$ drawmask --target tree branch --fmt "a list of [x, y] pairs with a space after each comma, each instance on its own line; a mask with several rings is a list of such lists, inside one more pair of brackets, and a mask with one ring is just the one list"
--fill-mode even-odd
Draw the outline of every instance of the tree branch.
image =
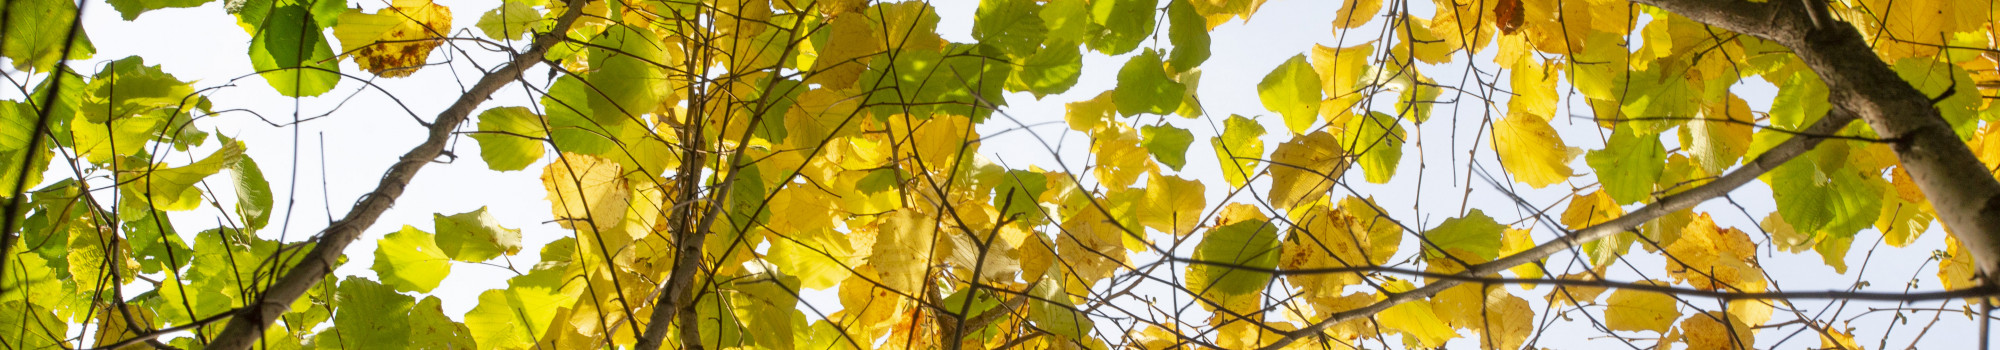
[[1882, 61], [1855, 26], [1841, 22], [1816, 27], [1811, 1], [1776, 1], [1761, 3], [1731, 0], [1632, 0], [1637, 3], [1658, 7], [1706, 24], [1771, 40], [1791, 49], [1827, 85], [1830, 102], [1867, 122], [1879, 135], [1896, 141], [1894, 148], [1901, 165], [1932, 203], [1937, 215], [1973, 255], [1980, 271], [1989, 274], [2000, 273], [2000, 183], [1957, 135], [1933, 105], [1929, 96], [1911, 86]]
[[[1823, 138], [1809, 135], [1832, 134], [1854, 119], [1853, 114], [1841, 109], [1836, 109], [1799, 135], [1789, 139], [1765, 152], [1743, 166], [1708, 183], [1675, 195], [1668, 196], [1613, 220], [1571, 232], [1564, 236], [1538, 245], [1518, 253], [1469, 267], [1457, 275], [1472, 278], [1492, 275], [1512, 267], [1533, 262], [1558, 252], [1579, 246], [1585, 243], [1627, 231], [1646, 222], [1676, 211], [1689, 208], [1707, 200], [1723, 195], [1815, 147]], [[1340, 322], [1376, 314], [1398, 304], [1423, 299], [1464, 282], [1462, 278], [1439, 280], [1412, 291], [1390, 295], [1385, 299], [1361, 308], [1336, 313], [1312, 325], [1291, 332], [1261, 349], [1268, 350], [1279, 349], [1301, 338], [1315, 335]]]
[[347, 216], [331, 224], [319, 234], [318, 242], [297, 265], [291, 268], [280, 280], [261, 291], [253, 301], [233, 317], [210, 345], [209, 349], [242, 350], [257, 344], [270, 324], [288, 310], [291, 304], [330, 273], [347, 245], [356, 239], [393, 205], [420, 169], [435, 159], [454, 135], [452, 131], [468, 118], [476, 108], [498, 90], [515, 80], [528, 68], [542, 61], [544, 54], [567, 33], [569, 28], [582, 13], [583, 5], [589, 0], [568, 0], [567, 9], [551, 30], [538, 36], [527, 51], [514, 55], [509, 63], [484, 76], [432, 122], [427, 140], [406, 153], [386, 172], [377, 187], [352, 208]]

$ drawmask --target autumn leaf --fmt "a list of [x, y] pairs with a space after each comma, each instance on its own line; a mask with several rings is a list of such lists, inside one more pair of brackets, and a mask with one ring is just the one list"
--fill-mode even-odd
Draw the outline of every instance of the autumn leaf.
[[1493, 144], [1503, 166], [1515, 176], [1516, 181], [1526, 184], [1533, 188], [1542, 188], [1565, 180], [1573, 175], [1568, 163], [1574, 156], [1546, 120], [1539, 115], [1512, 113], [1494, 124]]
[[371, 14], [353, 9], [340, 15], [339, 24], [334, 27], [334, 35], [342, 43], [341, 54], [351, 56], [360, 68], [383, 77], [392, 78], [409, 76], [426, 64], [430, 51], [443, 44], [443, 39], [452, 30], [450, 9], [427, 0], [397, 0], [390, 6]]

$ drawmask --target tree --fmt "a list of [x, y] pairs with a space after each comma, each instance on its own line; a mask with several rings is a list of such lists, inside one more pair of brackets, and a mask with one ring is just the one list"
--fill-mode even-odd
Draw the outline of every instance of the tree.
[[[211, 86], [185, 81], [140, 55], [87, 64], [97, 50], [82, 15], [108, 4], [62, 0], [5, 0], [0, 45], [13, 95], [0, 102], [0, 330], [5, 348], [852, 348], [1287, 348], [1444, 347], [1521, 348], [1586, 329], [1628, 345], [1714, 349], [1794, 345], [1774, 329], [1813, 333], [1824, 348], [1859, 348], [1855, 318], [1838, 318], [1847, 302], [1884, 301], [1880, 348], [1894, 336], [1892, 324], [1928, 312], [1936, 324], [1958, 302], [1983, 333], [1996, 289], [1982, 276], [2000, 272], [2000, 128], [1990, 92], [2000, 86], [1999, 9], [1982, 1], [1495, 0], [1425, 4], [1345, 0], [1329, 18], [1337, 46], [1300, 47], [1251, 87], [1262, 110], [1212, 110], [1197, 90], [1219, 28], [1255, 21], [1263, 0], [981, 0], [972, 10], [971, 41], [948, 41], [939, 7], [923, 1], [797, 0], [509, 0], [456, 11], [483, 11], [471, 28], [455, 24], [452, 8], [430, 1], [229, 0], [220, 5], [244, 30], [250, 44], [243, 78]], [[296, 103], [379, 95], [407, 110], [428, 133], [337, 219], [308, 237], [285, 236], [292, 214], [247, 147], [207, 121], [241, 112], [215, 91], [266, 87]], [[477, 147], [480, 164], [493, 173], [538, 172], [559, 238], [535, 240], [486, 209], [436, 214], [430, 227], [375, 228], [425, 168], [460, 158], [458, 147]], [[1884, 256], [1921, 265], [1937, 280], [1883, 290], [1862, 282], [1873, 247], [1844, 290], [1786, 291], [1768, 262], [1811, 249], [1844, 276], [1853, 242], [1917, 245], [1934, 220], [1949, 233], [1937, 253], [1895, 249]], [[418, 117], [384, 81], [438, 78], [436, 65], [477, 72], [435, 117]], [[441, 284], [454, 266], [493, 265], [514, 274], [501, 289], [450, 292]], [[208, 0], [108, 2], [127, 21], [170, 7], [214, 11]], [[1773, 198], [1730, 212], [1699, 206], [1747, 186], [1769, 187]], [[1087, 58], [1118, 63], [1112, 89], [1080, 92]], [[1008, 106], [1046, 98], [1069, 101], [1062, 117], [1018, 115]], [[1432, 154], [1450, 154], [1447, 185], [1423, 182]], [[1442, 187], [1465, 190], [1458, 203], [1401, 204]], [[1046, 152], [1048, 164], [1010, 164], [999, 152]], [[1424, 130], [1451, 129], [1442, 151], [1422, 147]], [[352, 258], [369, 258], [371, 277], [335, 273]], [[478, 302], [464, 314], [444, 312], [453, 292]], [[297, 131], [311, 120], [296, 116], [255, 132]], [[990, 140], [1012, 132], [1027, 141], [994, 149]], [[1776, 88], [1767, 109], [1755, 95], [1763, 82]], [[196, 213], [216, 218], [213, 227], [175, 219]], [[372, 253], [347, 248], [378, 234]], [[518, 89], [534, 99], [495, 98]]]

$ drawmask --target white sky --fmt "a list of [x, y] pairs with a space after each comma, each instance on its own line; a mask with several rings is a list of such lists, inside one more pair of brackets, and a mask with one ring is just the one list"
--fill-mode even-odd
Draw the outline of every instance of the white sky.
[[[296, 241], [323, 228], [369, 189], [394, 159], [423, 139], [423, 129], [390, 100], [369, 89], [340, 104], [363, 85], [347, 80], [325, 96], [296, 101], [276, 95], [261, 79], [252, 75], [213, 95], [217, 109], [247, 108], [276, 121], [290, 121], [294, 111], [307, 118], [340, 107], [333, 116], [306, 123], [299, 129], [274, 129], [248, 114], [230, 113], [202, 120], [199, 125], [245, 141], [273, 184], [278, 209], [263, 237]], [[1337, 1], [1279, 1], [1268, 2], [1248, 25], [1235, 21], [1213, 31], [1213, 57], [1204, 64], [1199, 93], [1211, 119], [1165, 118], [1197, 135], [1181, 177], [1193, 179], [1221, 179], [1207, 140], [1219, 126], [1219, 117], [1235, 114], [1259, 117], [1269, 131], [1267, 150], [1291, 137], [1275, 114], [1261, 107], [1254, 85], [1277, 64], [1318, 44], [1337, 47], [1363, 43], [1381, 35], [1368, 27], [1350, 32], [1344, 43], [1329, 29]], [[375, 240], [405, 224], [431, 230], [432, 213], [456, 214], [486, 206], [505, 226], [522, 229], [527, 249], [511, 259], [525, 271], [542, 244], [570, 234], [554, 224], [538, 176], [541, 163], [522, 171], [495, 173], [480, 162], [476, 142], [461, 136], [452, 149], [459, 161], [425, 167], [396, 206], [347, 251], [350, 261], [337, 274], [369, 276]], [[1465, 150], [1478, 144], [1478, 161], [1497, 171], [1488, 139], [1472, 140], [1485, 109], [1467, 95], [1459, 106], [1439, 105], [1431, 121], [1412, 133], [1425, 142], [1422, 150], [1407, 145], [1396, 179], [1385, 185], [1367, 184], [1354, 174], [1347, 179], [1402, 221], [1425, 229], [1456, 215], [1463, 199], [1504, 223], [1526, 216], [1496, 190], [1477, 180], [1466, 195]], [[250, 37], [214, 2], [200, 8], [158, 10], [127, 23], [102, 2], [88, 4], [86, 26], [99, 51], [92, 63], [136, 55], [201, 88], [225, 84], [251, 70], [246, 53]], [[427, 121], [479, 76], [456, 52], [436, 50], [429, 60], [461, 59], [450, 67], [428, 67], [409, 78], [376, 80]], [[1112, 88], [1123, 58], [1088, 54], [1082, 80], [1068, 92], [1037, 101], [1029, 94], [1010, 94], [1005, 111], [1029, 124], [1062, 120], [1063, 103], [1085, 99]], [[1938, 290], [1934, 267], [1921, 259], [1942, 248], [1943, 234], [1935, 226], [1914, 245], [1904, 248], [1882, 247], [1883, 258], [1866, 267], [1872, 291], [1898, 291], [1913, 276], [1920, 290]], [[1838, 289], [1853, 283], [1856, 277], [1837, 275], [1812, 252], [1796, 255], [1781, 252], [1759, 257], [1779, 287], [1792, 291]], [[503, 287], [511, 272], [489, 266], [459, 263], [434, 295], [441, 296], [446, 314], [457, 317], [476, 305], [478, 292]], [[990, 139], [980, 153], [1020, 169], [1034, 164], [1054, 169], [1053, 158], [1030, 143], [1027, 133], [1016, 132]], [[1540, 346], [1570, 348], [1624, 345], [1605, 338], [1580, 317], [1541, 336]], [[968, 43], [974, 1], [938, 1], [941, 33], [949, 40]], [[1952, 312], [1919, 347], [1965, 347], [1977, 325]], [[1611, 278], [1624, 281], [1665, 277], [1660, 256], [1642, 253], [1629, 255], [1634, 267], [1614, 266]], [[1723, 226], [1741, 228], [1762, 242], [1754, 223], [1727, 202], [1718, 200], [1701, 205]], [[1062, 148], [1075, 169], [1088, 154], [1084, 137], [1055, 122], [1035, 129], [1048, 138], [1069, 131]], [[498, 1], [439, 0], [454, 11], [455, 28], [471, 28], [481, 14], [497, 6]], [[1602, 148], [1600, 132], [1588, 123], [1556, 122], [1569, 147]], [[1769, 189], [1755, 181], [1733, 193], [1759, 219], [1772, 210]], [[179, 231], [188, 235], [216, 225], [217, 209], [206, 207], [173, 215]], [[1890, 317], [1878, 312], [1854, 324], [1864, 345], [1872, 348]], [[1755, 85], [1736, 88], [1756, 110], [1765, 110], [1775, 90], [1754, 77]], [[1561, 200], [1571, 187], [1558, 185], [1540, 190], [1515, 187], [1538, 207]], [[1855, 271], [1881, 234], [1869, 229], [1857, 237], [1847, 260]], [[532, 96], [512, 85], [482, 107], [526, 106]], [[1913, 313], [1914, 323], [1898, 326], [1888, 344], [1901, 348], [1932, 315]], [[1464, 66], [1425, 67], [1424, 74], [1443, 84], [1458, 84]], [[807, 291], [807, 301], [830, 313], [839, 306], [831, 291]], [[1768, 347], [1800, 327], [1792, 326], [1758, 333], [1759, 347]], [[1524, 292], [1514, 286], [1509, 288], [1542, 310], [1547, 287]], [[1808, 332], [1780, 345], [1785, 348], [1817, 347], [1816, 336]], [[504, 57], [467, 48], [482, 66], [492, 67]], [[997, 117], [979, 130], [985, 135], [1014, 125]], [[1226, 183], [1209, 181], [1207, 199], [1221, 199]], [[1431, 11], [1428, 3], [1411, 5], [1411, 11], [1427, 18]], [[384, 6], [381, 0], [349, 2], [371, 10]], [[1535, 228], [1537, 242], [1555, 237], [1546, 227]], [[1405, 239], [1401, 257], [1416, 251], [1415, 239]], [[1164, 31], [1145, 47], [1167, 47]], [[1841, 313], [1842, 320], [1867, 309], [1852, 305]], [[350, 62], [342, 62], [343, 72], [367, 76]], [[1588, 186], [1594, 177], [1573, 177], [1569, 185]], [[1558, 256], [1548, 264], [1559, 272], [1569, 259]], [[1579, 173], [1591, 171], [1579, 156], [1571, 165]], [[1810, 315], [1826, 302], [1800, 302]], [[535, 70], [525, 75], [540, 84], [545, 71]], [[1476, 348], [1476, 342], [1460, 340], [1449, 347]], [[1150, 124], [1159, 117], [1149, 116], [1125, 122]], [[1790, 320], [1781, 309], [1773, 322]], [[1712, 311], [1712, 301], [1692, 300]], [[1627, 336], [1652, 337], [1656, 334], [1627, 332]], [[170, 163], [186, 163], [178, 153]], [[89, 62], [79, 70], [96, 71]], [[1488, 54], [1478, 61], [1491, 66]], [[1165, 290], [1150, 293], [1167, 299]]]

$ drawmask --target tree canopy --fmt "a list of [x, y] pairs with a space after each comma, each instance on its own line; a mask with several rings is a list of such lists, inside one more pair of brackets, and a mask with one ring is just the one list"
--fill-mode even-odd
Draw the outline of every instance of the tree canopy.
[[[1978, 0], [1578, 0], [1334, 1], [1335, 11], [1307, 14], [1333, 28], [1315, 46], [1259, 48], [1293, 56], [1258, 66], [1243, 84], [1203, 89], [1203, 69], [1226, 64], [1229, 28], [1270, 18], [1264, 0], [983, 0], [950, 9], [922, 0], [510, 0], [479, 2], [296, 0], [0, 0], [0, 59], [8, 82], [0, 106], [0, 348], [839, 349], [1158, 349], [1543, 348], [1602, 341], [1637, 348], [1880, 348], [1922, 340], [1938, 322], [1987, 330], [2000, 260], [2000, 107], [2000, 5]], [[224, 10], [242, 34], [180, 40], [248, 42], [247, 60], [227, 82], [179, 77], [156, 56], [103, 57], [92, 40], [128, 34], [87, 26], [88, 11], [115, 11], [122, 20]], [[320, 181], [361, 182], [366, 194], [327, 201], [328, 225], [292, 223], [299, 190], [300, 130], [321, 118], [377, 118], [381, 128], [422, 129], [421, 140], [333, 139], [333, 143], [415, 144], [383, 169], [326, 169]], [[538, 177], [545, 202], [473, 202], [423, 223], [376, 224], [438, 166]], [[331, 104], [322, 115], [248, 108], [217, 93], [262, 88], [288, 101]], [[1804, 254], [1852, 283], [1833, 289], [1784, 289], [1800, 279], [1791, 255]], [[499, 288], [471, 290], [445, 280], [468, 269], [506, 270]], [[345, 102], [366, 95], [413, 118], [346, 112]], [[389, 81], [450, 78], [457, 91], [402, 91]], [[547, 205], [541, 226], [496, 212]], [[249, 143], [241, 133], [289, 133], [292, 145]], [[1247, 108], [1203, 96], [1218, 89], [1243, 90]], [[430, 111], [403, 102], [417, 93], [450, 99]], [[291, 147], [291, 158], [252, 157], [251, 147]], [[1024, 113], [1013, 105], [1060, 102], [1061, 113]], [[1918, 268], [1869, 274], [1879, 258]], [[247, 129], [216, 126], [229, 118], [269, 123]], [[1463, 194], [1453, 202], [1421, 193]]]

